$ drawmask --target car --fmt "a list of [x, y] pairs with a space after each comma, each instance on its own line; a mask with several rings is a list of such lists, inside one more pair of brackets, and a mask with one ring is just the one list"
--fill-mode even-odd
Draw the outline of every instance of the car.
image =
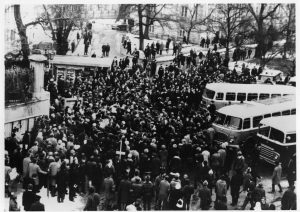
[[128, 27], [128, 24], [114, 24], [116, 25], [112, 25], [112, 29], [114, 30], [123, 31], [127, 31]]

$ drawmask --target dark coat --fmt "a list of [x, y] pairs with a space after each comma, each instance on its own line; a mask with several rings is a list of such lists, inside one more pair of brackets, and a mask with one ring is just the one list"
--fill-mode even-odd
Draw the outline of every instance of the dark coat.
[[98, 206], [100, 202], [100, 198], [99, 194], [95, 193], [88, 195], [88, 197], [86, 205], [84, 209], [84, 211], [97, 211], [97, 206]]
[[295, 192], [289, 189], [290, 190], [285, 191], [285, 192], [282, 197], [281, 202], [281, 210], [295, 210], [296, 208], [296, 196]]
[[130, 195], [130, 192], [131, 184], [129, 180], [123, 180], [125, 179], [121, 180], [119, 187], [119, 192], [118, 192], [121, 204], [122, 203], [127, 203], [129, 199]]
[[39, 202], [36, 202], [31, 205], [33, 206], [31, 206], [29, 211], [45, 211], [45, 209], [44, 204], [43, 204]]
[[199, 190], [200, 204], [200, 208], [204, 210], [208, 210], [212, 201], [211, 198], [211, 194], [210, 190], [206, 187], [204, 187]]
[[28, 191], [28, 190], [24, 192], [22, 198], [22, 205], [24, 206], [24, 210], [27, 211], [28, 211], [34, 202], [36, 194], [32, 191]]
[[59, 195], [63, 195], [63, 197], [66, 192], [67, 183], [68, 179], [68, 175], [67, 171], [63, 170], [64, 171], [59, 171], [57, 175], [57, 188]]

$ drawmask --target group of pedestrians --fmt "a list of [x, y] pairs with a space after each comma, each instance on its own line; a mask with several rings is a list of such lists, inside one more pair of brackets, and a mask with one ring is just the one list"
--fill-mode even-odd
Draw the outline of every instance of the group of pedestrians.
[[[36, 197], [25, 198], [33, 194], [38, 194], [41, 189], [48, 189], [51, 196], [57, 198], [58, 204], [65, 201], [76, 201], [78, 196], [87, 194], [85, 210], [189, 210], [228, 209], [230, 204], [235, 208], [245, 209], [250, 202], [250, 208], [270, 209], [275, 206], [268, 205], [263, 185], [257, 172], [258, 160], [249, 160], [249, 158], [258, 158], [257, 151], [250, 151], [249, 155], [238, 148], [234, 148], [225, 141], [221, 144], [216, 142], [212, 123], [215, 117], [216, 107], [212, 104], [207, 106], [201, 99], [206, 83], [215, 82], [249, 83], [253, 78], [250, 69], [239, 75], [233, 70], [228, 70], [228, 61], [217, 52], [213, 51], [206, 55], [190, 51], [191, 64], [184, 70], [177, 61], [164, 66], [159, 66], [159, 70], [156, 74], [157, 65], [154, 60], [146, 60], [140, 65], [137, 60], [131, 68], [128, 57], [119, 60], [115, 58], [110, 69], [101, 69], [97, 72], [81, 73], [77, 75], [74, 82], [67, 82], [68, 86], [62, 85], [63, 89], [58, 89], [54, 80], [50, 80], [47, 89], [50, 93], [51, 102], [50, 115], [36, 118], [30, 137], [25, 136], [20, 140], [17, 135], [18, 129], [14, 130], [10, 138], [6, 139], [5, 144], [6, 153], [5, 158], [6, 193], [11, 196], [12, 208], [14, 208], [10, 174], [13, 167], [20, 175], [26, 194], [23, 205], [25, 210], [31, 210], [34, 204], [39, 203]], [[296, 208], [294, 188], [291, 184], [289, 190], [283, 194], [282, 207], [288, 209]], [[272, 177], [274, 186], [280, 184], [281, 171], [278, 163]], [[73, 106], [63, 106], [63, 98], [67, 94], [78, 99]], [[243, 201], [240, 196], [241, 191], [247, 194]], [[132, 46], [127, 39], [125, 47]], [[104, 195], [104, 201], [101, 201], [100, 194]], [[239, 200], [243, 202], [242, 206], [238, 205]]]

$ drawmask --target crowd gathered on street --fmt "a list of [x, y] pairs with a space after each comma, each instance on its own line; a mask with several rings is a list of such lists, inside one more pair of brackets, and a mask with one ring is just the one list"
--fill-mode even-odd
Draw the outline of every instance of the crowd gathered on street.
[[[75, 80], [59, 80], [57, 84], [51, 78], [47, 84], [47, 89], [50, 93], [50, 115], [37, 118], [32, 133], [26, 132], [22, 139], [18, 138], [17, 127], [5, 144], [5, 192], [10, 198], [10, 210], [19, 209], [12, 191], [14, 181], [21, 180], [23, 188], [23, 206], [25, 211], [45, 210], [38, 194], [41, 189], [47, 189], [52, 197], [56, 197], [58, 203], [66, 201], [75, 201], [79, 195], [87, 195], [84, 210], [210, 210], [227, 210], [229, 205], [241, 210], [246, 208], [268, 210], [275, 209], [275, 205], [266, 201], [266, 191], [257, 170], [258, 158], [258, 148], [246, 153], [241, 149], [231, 147], [227, 142], [217, 143], [214, 138], [214, 129], [210, 126], [214, 120], [216, 109], [214, 104], [206, 106], [202, 99], [203, 92], [207, 83], [216, 82], [245, 83], [256, 83], [256, 77], [262, 72], [261, 68], [249, 69], [245, 64], [240, 75], [235, 69], [229, 70], [228, 66], [229, 60], [221, 56], [217, 49], [209, 50], [207, 54], [193, 50], [186, 57], [181, 53], [182, 43], [173, 42], [173, 50], [174, 60], [167, 65], [157, 65], [156, 56], [169, 51], [171, 38], [166, 43], [158, 42], [146, 46], [144, 59], [139, 63], [139, 54], [135, 52], [131, 67], [129, 56], [119, 60], [115, 58], [111, 68], [77, 75]], [[281, 202], [281, 210], [296, 209], [295, 176], [290, 176], [289, 187], [283, 194]], [[280, 183], [282, 175], [281, 163], [277, 163], [272, 177], [272, 192], [276, 192], [275, 185], [279, 187], [279, 192], [283, 191]], [[63, 98], [74, 97], [78, 99], [73, 106], [64, 107]], [[132, 52], [131, 41], [124, 39], [123, 46], [130, 55]], [[92, 35], [87, 31], [84, 37], [86, 54]], [[103, 56], [109, 57], [110, 48], [108, 44], [102, 46]], [[241, 191], [247, 195], [242, 205], [238, 205]], [[203, 47], [210, 45], [209, 38], [200, 41]], [[19, 176], [13, 179], [11, 172], [15, 168]], [[245, 59], [239, 56], [237, 51], [234, 60]], [[105, 197], [101, 203], [101, 195]]]

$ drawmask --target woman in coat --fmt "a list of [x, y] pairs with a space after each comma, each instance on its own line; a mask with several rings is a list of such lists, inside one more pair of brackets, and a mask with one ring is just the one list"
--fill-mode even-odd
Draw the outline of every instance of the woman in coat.
[[64, 201], [65, 196], [66, 192], [67, 183], [68, 177], [68, 172], [66, 162], [64, 161], [61, 166], [59, 171], [57, 175], [57, 190], [58, 194], [57, 199], [59, 203]]

